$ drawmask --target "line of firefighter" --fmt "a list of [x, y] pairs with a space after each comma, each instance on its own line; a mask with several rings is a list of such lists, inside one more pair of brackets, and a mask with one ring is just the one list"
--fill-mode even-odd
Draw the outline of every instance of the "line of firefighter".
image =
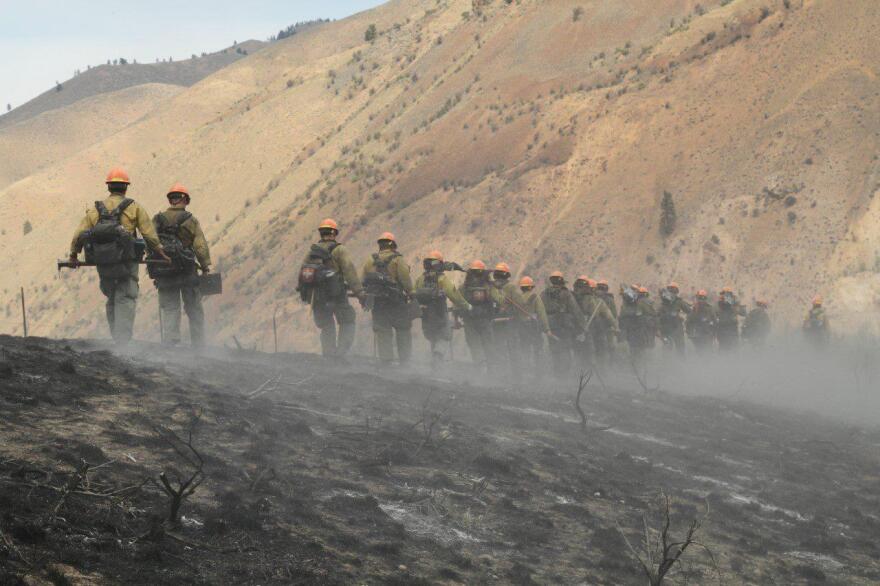
[[[634, 285], [621, 288], [621, 305], [619, 310], [607, 283], [579, 275], [570, 290], [561, 271], [552, 272], [545, 290], [537, 294], [533, 279], [524, 275], [517, 284], [507, 263], [498, 263], [491, 272], [482, 260], [473, 260], [466, 269], [446, 261], [440, 251], [432, 250], [423, 260], [423, 274], [414, 281], [393, 234], [386, 232], [377, 239], [379, 251], [370, 256], [359, 275], [347, 248], [338, 242], [339, 225], [328, 217], [319, 226], [320, 241], [312, 245], [301, 268], [297, 288], [303, 300], [311, 305], [316, 326], [320, 329], [323, 355], [343, 359], [354, 343], [356, 315], [348, 297], [356, 298], [372, 315], [375, 349], [381, 364], [393, 363], [395, 342], [398, 361], [405, 365], [412, 355], [412, 320], [421, 317], [423, 332], [431, 347], [432, 364], [436, 367], [451, 355], [452, 330], [462, 327], [473, 361], [490, 371], [502, 367], [516, 377], [527, 365], [534, 373], [541, 369], [544, 336], [548, 339], [554, 375], [565, 376], [575, 362], [586, 365], [612, 362], [616, 338], [626, 342], [634, 359], [640, 357], [660, 339], [680, 355], [684, 355], [686, 334], [699, 354], [711, 350], [717, 342], [719, 350], [731, 350], [739, 344], [740, 335], [751, 344], [761, 347], [771, 331], [767, 302], [760, 299], [748, 314], [728, 286], [721, 291], [717, 305], [710, 303], [707, 291], [699, 290], [692, 305], [680, 297], [679, 285], [671, 283], [660, 292], [661, 304], [656, 308], [646, 288]], [[829, 338], [829, 324], [819, 296], [803, 324], [806, 337], [819, 345]], [[446, 273], [455, 270], [467, 273], [460, 289]], [[740, 317], [746, 318], [740, 333]]]
[[211, 259], [208, 244], [198, 220], [186, 209], [191, 200], [189, 190], [178, 182], [167, 193], [169, 208], [151, 218], [142, 206], [126, 196], [131, 182], [128, 172], [118, 167], [109, 171], [105, 182], [110, 195], [88, 209], [72, 237], [68, 267], [73, 268], [80, 266], [79, 253], [86, 248], [86, 263], [96, 265], [101, 289], [106, 298], [106, 317], [113, 340], [118, 344], [125, 344], [132, 339], [139, 287], [139, 262], [143, 252], [137, 250], [136, 234], [140, 234], [151, 254], [153, 264], [147, 265], [158, 291], [163, 343], [174, 346], [180, 342], [181, 302], [188, 319], [192, 345], [199, 349], [205, 342], [204, 314], [198, 282], [197, 268], [204, 274], [210, 273]]
[[[414, 284], [393, 235], [385, 232], [379, 239], [379, 251], [364, 265], [365, 290], [345, 247], [336, 242], [339, 226], [329, 218], [320, 225], [321, 241], [312, 247], [300, 276], [299, 292], [312, 306], [325, 355], [344, 357], [354, 342], [355, 313], [346, 296], [348, 290], [372, 311], [377, 354], [383, 362], [392, 362], [396, 338], [398, 359], [405, 364], [412, 354], [411, 322], [420, 316], [424, 333], [431, 343], [433, 363], [440, 363], [451, 350], [452, 328], [462, 325], [474, 360], [489, 367], [504, 359], [517, 371], [524, 351], [539, 368], [544, 335], [548, 336], [555, 372], [567, 372], [574, 357], [584, 360], [609, 360], [614, 350], [614, 336], [622, 337], [636, 356], [653, 345], [657, 334], [683, 354], [685, 330], [699, 352], [711, 348], [716, 338], [721, 349], [734, 348], [739, 338], [738, 316], [744, 313], [729, 287], [722, 292], [717, 310], [709, 304], [707, 292], [700, 291], [693, 306], [678, 297], [678, 286], [672, 283], [661, 292], [661, 310], [655, 310], [646, 289], [633, 285], [622, 290], [623, 302], [619, 313], [606, 282], [579, 277], [570, 292], [561, 273], [551, 273], [549, 287], [538, 296], [532, 279], [524, 276], [517, 285], [511, 281], [510, 267], [500, 262], [491, 274], [480, 260], [470, 264], [463, 288], [459, 290], [444, 272], [463, 268], [445, 261], [439, 251], [432, 251], [424, 261], [425, 272]], [[154, 258], [168, 265], [148, 265], [158, 290], [163, 343], [179, 344], [181, 302], [189, 320], [193, 347], [204, 345], [204, 316], [196, 271], [210, 272], [210, 250], [198, 220], [186, 209], [192, 199], [187, 189], [178, 182], [167, 193], [170, 208], [151, 219], [142, 206], [126, 196], [131, 182], [127, 171], [117, 167], [108, 172], [105, 182], [110, 195], [87, 210], [71, 241], [69, 267], [79, 267], [78, 253], [86, 248], [86, 260], [98, 268], [101, 292], [106, 296], [106, 315], [113, 339], [122, 345], [131, 339], [139, 290], [139, 255], [135, 248], [135, 237], [139, 232]], [[821, 298], [816, 298], [803, 326], [808, 338], [820, 346], [828, 340], [830, 331]], [[758, 300], [756, 308], [746, 316], [743, 336], [754, 344], [762, 344], [770, 329], [766, 303]], [[447, 300], [454, 306], [453, 324], [448, 317]]]

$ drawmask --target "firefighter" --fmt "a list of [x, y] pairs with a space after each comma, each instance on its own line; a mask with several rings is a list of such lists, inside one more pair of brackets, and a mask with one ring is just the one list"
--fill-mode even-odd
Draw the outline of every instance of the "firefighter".
[[447, 303], [451, 303], [455, 311], [463, 313], [469, 312], [471, 307], [451, 279], [445, 273], [445, 263], [441, 251], [433, 250], [427, 254], [423, 261], [424, 273], [418, 277], [414, 286], [416, 298], [421, 307], [422, 330], [431, 347], [432, 368], [436, 369], [447, 359], [452, 340], [452, 329]]
[[394, 361], [394, 347], [396, 342], [398, 360], [401, 365], [408, 364], [412, 351], [412, 337], [411, 330], [413, 314], [410, 302], [413, 297], [414, 289], [409, 267], [399, 250], [393, 233], [385, 232], [377, 240], [379, 251], [371, 256], [364, 265], [362, 281], [372, 313], [372, 327], [375, 337], [379, 362], [386, 367]]
[[737, 349], [739, 342], [739, 317], [745, 316], [745, 310], [738, 300], [733, 291], [732, 287], [728, 287], [723, 288], [719, 295], [718, 302], [717, 313], [716, 338], [718, 342], [718, 347], [720, 351], [727, 351]]
[[582, 342], [578, 337], [575, 341], [575, 348], [584, 366], [594, 366], [597, 362], [596, 346], [595, 342], [596, 338], [595, 332], [616, 331], [616, 321], [605, 303], [596, 293], [596, 282], [584, 275], [580, 275], [575, 281], [573, 289], [574, 296], [586, 320], [585, 331]]
[[768, 303], [763, 300], [756, 300], [754, 308], [749, 312], [744, 321], [742, 332], [742, 338], [746, 341], [754, 348], [758, 349], [763, 348], [770, 333], [772, 326], [768, 311]]
[[566, 377], [571, 369], [573, 348], [577, 338], [585, 333], [585, 318], [571, 291], [567, 288], [563, 273], [555, 271], [550, 274], [549, 283], [542, 293], [541, 298], [545, 307], [552, 335], [549, 341], [554, 376], [561, 379]]
[[508, 264], [500, 261], [493, 270], [492, 281], [501, 298], [501, 303], [496, 317], [493, 323], [493, 336], [497, 350], [497, 356], [500, 361], [507, 363], [509, 373], [516, 379], [521, 368], [519, 351], [520, 345], [518, 338], [519, 322], [530, 318], [524, 307], [525, 302], [517, 284], [511, 280], [511, 270]]
[[177, 182], [166, 195], [171, 207], [153, 217], [153, 222], [168, 255], [173, 261], [169, 272], [161, 265], [149, 265], [158, 293], [162, 322], [162, 342], [172, 346], [180, 343], [181, 302], [188, 319], [191, 343], [194, 348], [204, 347], [205, 333], [204, 312], [197, 274], [197, 268], [204, 274], [209, 273], [211, 264], [209, 246], [198, 220], [186, 209], [192, 199], [186, 187]]
[[713, 348], [717, 323], [717, 315], [714, 307], [710, 304], [707, 290], [700, 290], [696, 293], [692, 310], [686, 321], [686, 332], [697, 352], [702, 353], [711, 352]]
[[685, 300], [680, 297], [680, 290], [677, 283], [673, 282], [660, 291], [661, 302], [659, 312], [659, 326], [661, 336], [665, 345], [672, 346], [677, 354], [682, 357], [685, 355], [685, 343], [684, 318], [691, 313], [691, 306]]
[[803, 324], [803, 331], [806, 339], [814, 348], [823, 349], [829, 344], [831, 334], [829, 321], [825, 310], [823, 306], [823, 300], [821, 296], [816, 296], [812, 301], [812, 306], [805, 318]]
[[597, 281], [596, 290], [596, 294], [606, 305], [610, 311], [614, 319], [615, 328], [605, 328], [602, 323], [598, 324], [600, 327], [594, 331], [594, 339], [596, 350], [597, 359], [601, 362], [612, 363], [616, 344], [617, 325], [618, 323], [618, 310], [614, 296], [610, 291], [608, 281], [604, 279]]
[[521, 355], [530, 359], [534, 375], [538, 377], [543, 367], [542, 360], [544, 342], [543, 335], [549, 338], [552, 334], [546, 310], [541, 296], [535, 290], [535, 284], [532, 278], [527, 275], [520, 279], [519, 284], [524, 303], [524, 308], [532, 315], [530, 319], [518, 321], [519, 333], [519, 339], [522, 350]]
[[632, 358], [638, 361], [642, 360], [647, 350], [653, 347], [657, 329], [656, 320], [656, 312], [649, 298], [649, 293], [646, 288], [636, 285], [632, 285], [621, 290], [622, 303], [618, 319], [621, 333], [629, 348]]
[[480, 260], [474, 260], [469, 264], [462, 290], [465, 300], [471, 305], [471, 309], [462, 315], [464, 323], [465, 337], [473, 362], [485, 370], [498, 368], [494, 349], [493, 328], [493, 322], [503, 301], [500, 291], [492, 284], [486, 265]]
[[106, 317], [113, 340], [124, 345], [132, 339], [139, 287], [139, 274], [138, 255], [135, 244], [135, 236], [139, 232], [149, 249], [162, 259], [169, 262], [147, 211], [132, 199], [126, 197], [131, 182], [128, 174], [124, 169], [117, 167], [108, 172], [105, 182], [110, 195], [102, 201], [96, 201], [94, 207], [87, 210], [72, 238], [69, 261], [72, 268], [79, 266], [78, 253], [86, 247], [86, 262], [94, 262], [99, 276], [100, 289], [106, 298]]
[[348, 299], [348, 290], [358, 299], [363, 307], [366, 301], [361, 281], [347, 248], [337, 241], [339, 231], [337, 223], [333, 219], [327, 218], [321, 222], [318, 229], [320, 240], [312, 246], [300, 271], [298, 290], [303, 300], [311, 305], [315, 325], [319, 328], [323, 355], [344, 361], [354, 342], [356, 327], [356, 314]]

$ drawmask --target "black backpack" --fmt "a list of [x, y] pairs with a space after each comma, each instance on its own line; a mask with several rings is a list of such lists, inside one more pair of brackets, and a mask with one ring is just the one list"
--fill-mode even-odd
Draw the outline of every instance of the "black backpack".
[[493, 319], [496, 317], [498, 308], [496, 303], [492, 296], [489, 288], [493, 286], [489, 283], [478, 281], [475, 282], [466, 280], [463, 292], [465, 299], [471, 304], [472, 308], [469, 316], [476, 319]]
[[446, 294], [439, 285], [439, 280], [441, 273], [433, 272], [425, 272], [422, 286], [415, 291], [415, 296], [420, 305], [427, 307], [438, 305], [446, 300]]
[[190, 213], [185, 211], [177, 215], [175, 221], [170, 221], [164, 213], [157, 214], [153, 221], [157, 230], [158, 236], [166, 255], [171, 259], [171, 263], [152, 263], [148, 265], [148, 273], [151, 279], [166, 279], [196, 274], [196, 257], [193, 249], [184, 245], [180, 237], [180, 229], [185, 222], [194, 216]]
[[130, 199], [125, 199], [112, 211], [108, 210], [102, 201], [95, 201], [95, 207], [99, 215], [98, 221], [94, 227], [82, 234], [81, 239], [85, 249], [86, 263], [93, 263], [99, 267], [107, 267], [137, 260], [135, 253], [135, 240], [134, 235], [127, 231], [121, 224], [121, 217], [124, 212], [134, 201]]
[[296, 290], [300, 293], [302, 301], [310, 303], [316, 293], [320, 293], [321, 297], [327, 300], [335, 300], [345, 296], [345, 284], [343, 278], [331, 265], [332, 252], [340, 243], [332, 242], [326, 249], [318, 244], [313, 244], [305, 261], [300, 268]]
[[395, 302], [401, 302], [405, 300], [405, 295], [399, 284], [391, 275], [389, 270], [389, 266], [392, 261], [402, 255], [395, 252], [386, 260], [382, 260], [377, 252], [372, 255], [374, 271], [366, 273], [364, 277], [364, 287], [367, 294], [377, 300], [385, 300]]

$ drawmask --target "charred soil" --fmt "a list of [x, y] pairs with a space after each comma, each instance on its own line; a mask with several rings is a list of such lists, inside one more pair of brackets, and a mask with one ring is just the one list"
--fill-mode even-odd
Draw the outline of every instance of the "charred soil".
[[[671, 583], [806, 583], [866, 584], [880, 581], [878, 431], [739, 402], [639, 393], [594, 382], [583, 393], [586, 427], [572, 405], [577, 385], [478, 385], [466, 370], [441, 380], [409, 370], [379, 373], [364, 360], [341, 366], [310, 355], [272, 355], [219, 351], [201, 357], [145, 344], [120, 357], [104, 343], [0, 337], [0, 583], [57, 584], [259, 583], [510, 584], [644, 584], [644, 577], [623, 536], [638, 550], [645, 526], [656, 527], [659, 491], [671, 496], [672, 533], [683, 534], [692, 519], [703, 519], [699, 542], [668, 577]], [[163, 475], [172, 490], [193, 479], [173, 521]]]

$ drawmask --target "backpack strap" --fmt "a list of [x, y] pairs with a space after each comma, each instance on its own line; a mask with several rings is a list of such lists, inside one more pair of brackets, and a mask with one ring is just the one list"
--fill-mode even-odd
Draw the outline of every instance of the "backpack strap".
[[118, 221], [124, 212], [128, 207], [134, 203], [134, 200], [129, 198], [125, 198], [114, 210], [113, 212]]
[[107, 219], [112, 216], [112, 215], [102, 201], [95, 201], [95, 207], [101, 219]]
[[174, 226], [178, 229], [187, 221], [193, 217], [190, 212], [184, 211], [183, 213], [179, 214], [177, 218]]

